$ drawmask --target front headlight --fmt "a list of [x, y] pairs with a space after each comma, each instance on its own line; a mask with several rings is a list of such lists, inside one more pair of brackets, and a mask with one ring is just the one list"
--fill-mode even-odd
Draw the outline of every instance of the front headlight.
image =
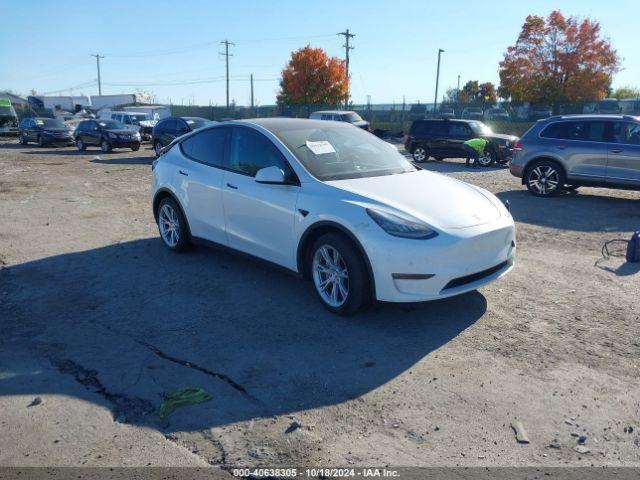
[[424, 224], [383, 211], [370, 209], [366, 209], [369, 216], [384, 230], [392, 236], [414, 239], [430, 239], [435, 237], [439, 234]]
[[118, 136], [114, 133], [110, 132], [108, 132], [108, 137], [114, 139], [118, 138], [116, 137]]

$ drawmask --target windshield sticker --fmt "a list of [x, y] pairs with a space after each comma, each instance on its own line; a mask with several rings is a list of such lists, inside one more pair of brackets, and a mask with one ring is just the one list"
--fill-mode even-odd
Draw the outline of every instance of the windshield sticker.
[[194, 122], [193, 120], [192, 120], [186, 120], [186, 123], [190, 125], [195, 123]]
[[36, 124], [39, 125], [44, 125], [44, 121], [42, 120], [36, 120]]
[[103, 122], [99, 122], [99, 125], [102, 127], [106, 127], [107, 124]]
[[319, 155], [332, 153], [336, 153], [334, 148], [329, 141], [306, 141], [306, 145], [315, 155]]

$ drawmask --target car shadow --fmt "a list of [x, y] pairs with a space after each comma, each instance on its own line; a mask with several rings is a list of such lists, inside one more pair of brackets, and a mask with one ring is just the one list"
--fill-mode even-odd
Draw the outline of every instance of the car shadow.
[[640, 273], [640, 262], [631, 263], [623, 260], [623, 262], [615, 268], [609, 265], [603, 264], [608, 260], [600, 259], [595, 262], [595, 266], [600, 269], [614, 274], [617, 276], [624, 277], [634, 275]]
[[[166, 431], [193, 431], [256, 418], [264, 418], [337, 404], [363, 396], [402, 375], [484, 316], [487, 306], [484, 296], [476, 292], [449, 299], [414, 305], [380, 304], [354, 317], [338, 317], [325, 310], [316, 298], [309, 281], [235, 253], [201, 247], [185, 255], [166, 251], [157, 237], [55, 256], [3, 268], [0, 272], [3, 294], [0, 298], [0, 323], [3, 333], [0, 343], [0, 392], [4, 395], [27, 395], [56, 394], [76, 397], [109, 408], [116, 420]], [[188, 387], [202, 387], [214, 397], [210, 402], [179, 409], [165, 421], [157, 415], [164, 391]]]
[[496, 170], [503, 170], [507, 168], [506, 166], [495, 164], [489, 167], [466, 168], [464, 159], [445, 159], [441, 161], [433, 160], [419, 163], [417, 162], [411, 162], [417, 167], [421, 169], [443, 173], [459, 173], [463, 172], [468, 173], [487, 173]]
[[536, 225], [559, 229], [589, 232], [631, 232], [640, 229], [640, 193], [635, 199], [589, 193], [571, 192], [554, 197], [546, 198], [535, 197], [524, 188], [495, 194], [503, 201], [509, 201], [511, 212], [516, 221]]
[[128, 157], [124, 158], [120, 157], [114, 157], [104, 158], [97, 156], [90, 162], [99, 164], [120, 165], [135, 165], [140, 164], [151, 165], [156, 158], [155, 156], [133, 157]]

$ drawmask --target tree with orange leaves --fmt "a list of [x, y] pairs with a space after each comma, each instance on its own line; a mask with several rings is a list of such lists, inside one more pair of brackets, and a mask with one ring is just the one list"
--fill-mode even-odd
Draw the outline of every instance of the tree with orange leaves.
[[602, 37], [599, 22], [588, 19], [580, 20], [573, 16], [565, 18], [560, 11], [552, 11], [546, 19], [532, 15], [527, 17], [515, 45], [508, 48], [500, 65], [500, 93], [501, 97], [510, 96], [513, 101], [527, 101], [536, 103], [555, 104], [566, 102], [579, 102], [600, 100], [605, 97], [611, 85], [613, 74], [619, 70], [619, 57], [607, 39]]
[[280, 81], [280, 91], [278, 95], [278, 103], [285, 104], [303, 104], [308, 107], [313, 104], [337, 105], [348, 100], [349, 84], [346, 72], [345, 62], [335, 57], [330, 57], [320, 48], [314, 48], [308, 45], [292, 53], [291, 60], [282, 72], [282, 77]]

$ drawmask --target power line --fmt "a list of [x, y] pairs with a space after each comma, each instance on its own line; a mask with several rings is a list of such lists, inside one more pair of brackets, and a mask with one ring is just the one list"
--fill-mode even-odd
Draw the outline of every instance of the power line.
[[[345, 43], [343, 46], [345, 49], [346, 65], [346, 69], [347, 85], [349, 88], [349, 51], [354, 49], [354, 47], [350, 45], [350, 39], [356, 36], [354, 34], [350, 34], [348, 27], [345, 32], [341, 32], [336, 35], [345, 36]], [[349, 90], [347, 93], [347, 98], [345, 104], [345, 108], [349, 107], [348, 106], [349, 98]]]
[[99, 55], [101, 54], [90, 54], [90, 56], [92, 56], [96, 58], [97, 65], [98, 85], [99, 93], [100, 97], [102, 95], [101, 90], [101, 84], [100, 65], [100, 59], [106, 57]]
[[225, 56], [226, 66], [226, 106], [229, 110], [229, 56], [233, 56], [233, 54], [229, 54], [229, 45], [236, 45], [232, 42], [227, 41], [229, 40], [225, 40], [220, 42], [220, 43], [225, 45], [225, 53], [219, 52], [219, 54]]

